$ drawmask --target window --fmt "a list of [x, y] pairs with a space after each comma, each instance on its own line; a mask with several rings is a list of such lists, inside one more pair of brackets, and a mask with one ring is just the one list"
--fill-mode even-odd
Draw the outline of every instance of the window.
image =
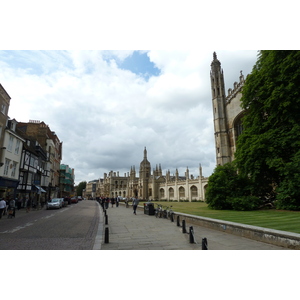
[[9, 140], [8, 148], [6, 149], [11, 152], [12, 152], [12, 150], [14, 138], [12, 135], [10, 135]]
[[3, 104], [1, 106], [1, 111], [5, 116], [6, 114], [6, 106], [7, 105]]
[[192, 186], [191, 189], [191, 196], [194, 197], [198, 197], [198, 190], [196, 186]]
[[6, 158], [5, 161], [4, 171], [4, 175], [6, 175], [7, 177], [9, 168], [10, 162], [10, 160]]
[[179, 196], [180, 198], [184, 198], [185, 196], [185, 189], [182, 187], [180, 187], [179, 190]]
[[19, 154], [20, 144], [20, 140], [18, 140], [16, 141], [15, 154], [18, 155]]
[[17, 162], [13, 162], [12, 166], [11, 177], [15, 177], [17, 168]]

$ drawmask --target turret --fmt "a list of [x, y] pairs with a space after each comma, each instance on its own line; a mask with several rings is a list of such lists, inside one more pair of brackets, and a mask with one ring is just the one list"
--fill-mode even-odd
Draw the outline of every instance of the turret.
[[215, 138], [216, 148], [216, 161], [217, 165], [223, 165], [226, 163], [231, 161], [230, 156], [231, 158], [230, 152], [226, 112], [225, 108], [226, 102], [225, 88], [223, 71], [221, 68], [221, 64], [217, 57], [215, 51], [213, 55], [213, 60], [211, 64], [211, 70], [210, 74], [211, 80], [212, 102], [213, 107], [214, 123]]

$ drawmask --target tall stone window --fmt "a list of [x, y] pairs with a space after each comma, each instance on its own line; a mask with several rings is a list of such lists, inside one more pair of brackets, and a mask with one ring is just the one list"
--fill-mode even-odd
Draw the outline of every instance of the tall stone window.
[[160, 190], [160, 199], [164, 199], [165, 197], [165, 191], [162, 187]]
[[185, 198], [185, 191], [184, 187], [180, 187], [179, 190], [179, 196], [180, 200], [181, 198]]
[[192, 198], [197, 198], [198, 196], [198, 188], [196, 186], [192, 186], [191, 189], [191, 194]]
[[169, 190], [169, 196], [170, 198], [174, 198], [174, 190], [175, 189], [171, 188]]

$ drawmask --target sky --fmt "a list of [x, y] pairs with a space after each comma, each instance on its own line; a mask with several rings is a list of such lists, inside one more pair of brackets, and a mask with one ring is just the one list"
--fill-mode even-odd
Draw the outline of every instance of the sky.
[[[257, 49], [289, 49], [293, 30], [297, 28], [297, 10], [290, 10], [287, 0], [285, 8], [279, 3], [273, 3], [271, 15], [268, 3], [254, 0], [251, 5], [243, 7], [235, 0], [201, 3], [191, 0], [172, 2], [171, 7], [169, 1], [127, 1], [111, 0], [104, 3], [92, 0], [80, 1], [54, 1], [48, 2], [11, 0], [4, 3], [1, 8], [6, 12], [0, 19], [1, 33], [0, 68], [0, 82], [12, 99], [8, 116], [20, 122], [35, 120], [43, 121], [56, 133], [63, 145], [62, 162], [75, 169], [75, 183], [101, 178], [111, 170], [123, 175], [133, 166], [138, 170], [146, 146], [152, 170], [160, 163], [164, 174], [169, 170], [172, 175], [177, 169], [182, 176], [188, 166], [191, 175], [198, 176], [200, 163], [205, 177], [211, 176], [215, 166], [215, 154], [210, 84], [210, 66], [215, 50], [224, 70], [226, 92], [239, 78], [241, 69], [245, 76], [250, 73], [257, 58]], [[283, 14], [286, 9], [289, 15], [284, 24], [278, 21], [278, 14]]]
[[[0, 50], [0, 82], [11, 97], [9, 117], [20, 122], [35, 120], [44, 121], [63, 143], [62, 162], [75, 169], [75, 183], [103, 178], [103, 174], [112, 170], [124, 176], [133, 165], [138, 173], [145, 146], [152, 169], [160, 164], [164, 175], [168, 169], [173, 175], [177, 169], [182, 177], [188, 166], [191, 175], [198, 176], [200, 163], [203, 170], [203, 176], [210, 176], [215, 168], [215, 154], [210, 81], [210, 67], [213, 57], [213, 51], [209, 50], [48, 50]], [[215, 50], [224, 70], [226, 92], [239, 79], [241, 69], [245, 76], [250, 73], [257, 58], [257, 50]]]

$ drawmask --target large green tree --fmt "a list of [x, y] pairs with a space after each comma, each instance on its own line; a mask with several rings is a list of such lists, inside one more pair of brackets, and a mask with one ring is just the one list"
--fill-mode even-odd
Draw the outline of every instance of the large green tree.
[[86, 187], [86, 181], [82, 181], [84, 182], [80, 182], [77, 187], [76, 192], [78, 196], [82, 196], [82, 193], [83, 191]]
[[244, 131], [239, 137], [235, 156], [238, 169], [241, 175], [249, 177], [254, 187], [253, 192], [259, 197], [275, 197], [277, 208], [300, 210], [300, 51], [265, 51], [259, 53], [257, 62], [247, 79], [243, 88], [242, 106], [247, 112], [243, 120]]

